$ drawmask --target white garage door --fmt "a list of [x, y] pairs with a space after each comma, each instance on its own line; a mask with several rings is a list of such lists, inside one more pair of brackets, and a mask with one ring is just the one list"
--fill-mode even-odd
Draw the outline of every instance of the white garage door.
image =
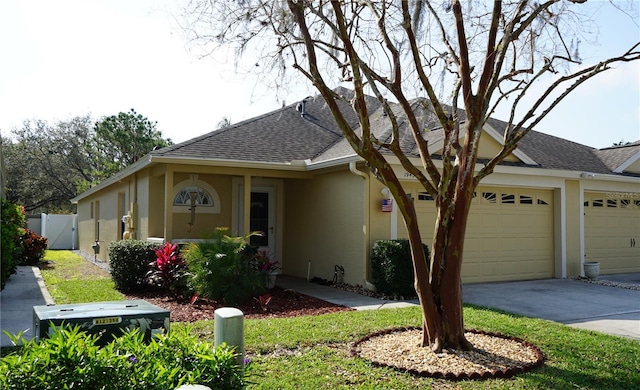
[[[463, 281], [467, 283], [494, 281], [525, 280], [554, 277], [553, 190], [480, 187], [476, 191], [470, 213], [465, 240], [465, 249], [462, 272]], [[435, 204], [429, 195], [414, 188], [414, 195], [423, 241], [430, 246], [434, 229], [435, 217]], [[406, 236], [406, 230], [401, 219], [397, 230]]]
[[640, 241], [640, 226], [640, 194], [618, 193], [585, 193], [584, 209], [585, 219], [585, 261], [599, 261], [601, 274], [632, 272], [640, 272]]

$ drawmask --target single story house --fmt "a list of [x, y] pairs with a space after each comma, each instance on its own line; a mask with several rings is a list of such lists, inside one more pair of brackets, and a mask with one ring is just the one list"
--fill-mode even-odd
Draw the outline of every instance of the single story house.
[[[106, 244], [124, 237], [159, 242], [186, 242], [200, 239], [218, 227], [228, 227], [232, 233], [265, 232], [255, 243], [266, 249], [281, 264], [284, 275], [333, 279], [335, 265], [343, 266], [345, 283], [368, 285], [370, 278], [369, 253], [376, 240], [407, 237], [403, 219], [388, 199], [388, 192], [346, 142], [321, 97], [317, 96], [172, 146], [156, 150], [114, 176], [74, 198], [79, 216], [79, 249], [91, 254], [97, 241], [103, 249], [96, 256], [107, 261]], [[465, 283], [568, 277], [582, 275], [584, 261], [600, 261], [601, 273], [640, 272], [640, 142], [597, 149], [531, 130], [508, 159], [482, 181], [473, 200], [466, 238], [462, 276]], [[416, 203], [425, 243], [430, 245], [435, 217], [434, 201], [396, 161], [396, 171]], [[492, 157], [501, 145], [504, 122], [491, 119], [485, 126], [479, 153], [480, 159]], [[388, 120], [372, 98], [371, 122], [379, 139], [389, 135]], [[442, 144], [442, 130], [426, 132], [432, 152], [437, 156]], [[425, 128], [433, 128], [429, 113], [424, 112]], [[409, 152], [413, 143], [409, 135], [405, 146]], [[358, 119], [353, 114], [348, 118], [355, 127]], [[426, 110], [416, 103], [416, 110]]]

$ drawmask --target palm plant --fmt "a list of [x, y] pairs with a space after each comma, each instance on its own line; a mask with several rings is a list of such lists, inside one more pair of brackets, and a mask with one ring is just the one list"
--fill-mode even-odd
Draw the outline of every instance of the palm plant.
[[190, 244], [184, 254], [187, 263], [192, 276], [192, 283], [197, 295], [214, 300], [220, 300], [229, 305], [240, 304], [250, 302], [252, 298], [263, 294], [266, 290], [264, 279], [256, 267], [254, 259], [257, 250], [249, 245], [249, 238], [257, 233], [234, 237], [228, 235], [228, 228], [218, 228], [212, 237], [202, 242]]

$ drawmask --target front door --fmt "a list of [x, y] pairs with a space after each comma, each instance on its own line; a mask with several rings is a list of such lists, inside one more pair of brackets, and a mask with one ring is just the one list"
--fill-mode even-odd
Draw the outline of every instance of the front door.
[[272, 187], [252, 187], [250, 206], [251, 204], [250, 214], [250, 232], [260, 232], [260, 235], [252, 236], [250, 243], [259, 247], [259, 250], [264, 250], [273, 255], [274, 253], [275, 234], [274, 201], [274, 191]]
[[241, 232], [261, 232], [260, 236], [251, 237], [250, 244], [259, 246], [259, 250], [267, 251], [274, 259], [276, 255], [276, 202], [276, 187], [268, 185], [251, 187], [249, 223], [249, 229], [244, 229], [244, 209], [243, 205], [244, 193], [242, 182], [239, 179], [234, 186], [236, 193], [236, 204], [232, 226], [234, 232]]

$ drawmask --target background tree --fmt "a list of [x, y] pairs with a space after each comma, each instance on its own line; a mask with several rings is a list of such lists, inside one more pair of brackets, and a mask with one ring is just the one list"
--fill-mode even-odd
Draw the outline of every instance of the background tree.
[[156, 123], [139, 114], [132, 108], [128, 113], [122, 112], [116, 115], [105, 117], [98, 121], [95, 126], [96, 140], [96, 145], [101, 157], [99, 164], [101, 170], [95, 174], [99, 179], [105, 179], [118, 172], [127, 166], [132, 164], [140, 158], [156, 148], [164, 147], [172, 144], [171, 139], [164, 139], [161, 132], [156, 129]]
[[155, 148], [171, 144], [171, 140], [163, 138], [161, 132], [155, 129], [155, 124], [133, 111], [108, 117], [96, 122], [89, 115], [76, 117], [66, 121], [61, 121], [51, 124], [41, 120], [26, 120], [21, 128], [12, 129], [12, 137], [1, 138], [4, 163], [5, 197], [12, 202], [23, 206], [28, 213], [63, 213], [74, 212], [74, 206], [69, 202], [72, 198], [121, 170]]
[[[184, 11], [193, 38], [201, 44], [234, 48], [241, 62], [247, 53], [253, 53], [247, 61], [256, 62], [255, 68], [271, 70], [276, 77], [285, 80], [288, 69], [295, 69], [317, 88], [349, 143], [389, 189], [405, 221], [411, 246], [417, 290], [423, 314], [423, 344], [439, 352], [443, 347], [466, 349], [471, 347], [464, 335], [461, 276], [464, 238], [471, 201], [478, 183], [516, 148], [519, 141], [568, 95], [584, 82], [619, 62], [637, 60], [640, 55], [637, 42], [631, 42], [629, 52], [589, 65], [581, 64], [578, 44], [593, 22], [580, 13], [583, 0], [427, 1], [314, 1], [292, 0], [283, 1], [249, 0], [233, 2], [216, 2], [193, 0]], [[395, 174], [390, 161], [395, 159], [414, 177], [435, 200], [437, 216], [430, 261], [426, 263], [414, 206]], [[491, 159], [477, 166], [478, 149], [483, 126], [496, 109], [504, 105], [510, 114], [504, 132], [502, 149]], [[373, 109], [367, 104], [367, 94], [375, 96], [383, 108], [394, 137], [388, 140], [377, 139], [368, 120]], [[442, 156], [435, 161], [424, 134], [433, 129], [442, 129], [444, 136]], [[349, 127], [339, 100], [347, 100], [360, 121], [357, 128]], [[342, 97], [334, 88], [339, 85], [348, 85], [354, 94]], [[413, 145], [400, 144], [403, 134], [413, 137]], [[430, 118], [417, 117], [416, 112], [430, 112]], [[399, 110], [392, 107], [391, 102], [397, 103]], [[417, 149], [417, 157], [409, 153]]]
[[223, 128], [231, 126], [231, 121], [228, 117], [224, 116], [218, 123], [216, 128], [219, 129], [223, 129]]
[[91, 148], [93, 137], [91, 117], [87, 116], [77, 117], [51, 125], [41, 120], [26, 120], [21, 127], [12, 131], [13, 139], [3, 138], [2, 142], [6, 179], [6, 198], [13, 202], [24, 206], [26, 211], [30, 213], [45, 211], [66, 213], [74, 211], [69, 199], [77, 195], [78, 191], [94, 181], [92, 173], [96, 168], [93, 159], [96, 153]]

